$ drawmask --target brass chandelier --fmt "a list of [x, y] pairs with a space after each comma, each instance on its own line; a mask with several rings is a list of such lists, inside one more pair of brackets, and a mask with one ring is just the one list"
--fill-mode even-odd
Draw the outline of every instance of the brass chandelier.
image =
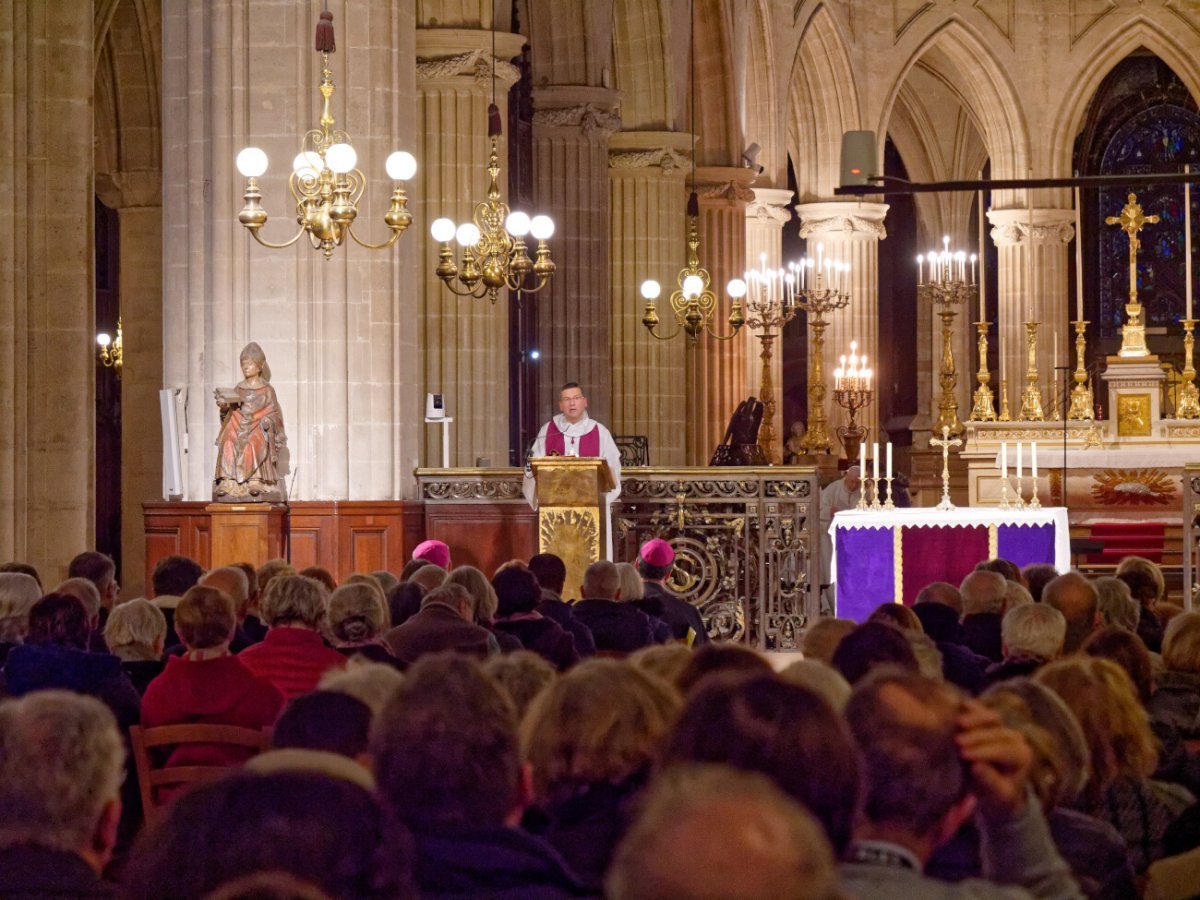
[[243, 208], [237, 218], [261, 245], [274, 249], [287, 248], [306, 234], [314, 248], [321, 250], [326, 259], [331, 258], [335, 247], [341, 246], [347, 235], [366, 249], [384, 249], [392, 246], [413, 220], [407, 206], [407, 195], [401, 183], [412, 178], [416, 171], [416, 159], [409, 153], [397, 150], [387, 157], [385, 166], [388, 176], [396, 182], [384, 220], [391, 232], [387, 240], [378, 244], [366, 243], [353, 232], [359, 202], [365, 190], [366, 178], [357, 167], [357, 154], [346, 131], [336, 129], [330, 101], [334, 92], [329, 56], [335, 49], [331, 12], [326, 10], [321, 13], [316, 32], [316, 50], [322, 54], [321, 81], [318, 89], [323, 99], [323, 108], [318, 127], [307, 131], [301, 140], [301, 151], [293, 161], [293, 170], [289, 178], [289, 189], [296, 203], [296, 220], [300, 227], [295, 236], [281, 244], [265, 240], [259, 232], [269, 216], [262, 206], [258, 180], [267, 170], [268, 160], [264, 151], [256, 147], [246, 147], [237, 154], [236, 166], [246, 180]]

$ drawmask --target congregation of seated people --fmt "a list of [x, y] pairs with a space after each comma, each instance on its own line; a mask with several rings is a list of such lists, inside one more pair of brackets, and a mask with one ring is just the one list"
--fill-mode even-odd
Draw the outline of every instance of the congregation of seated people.
[[[491, 573], [455, 563], [445, 542], [425, 541], [401, 571], [335, 575], [275, 559], [206, 570], [182, 555], [159, 560], [144, 597], [120, 602], [115, 565], [101, 552], [79, 553], [53, 589], [26, 563], [0, 564], [0, 897], [243, 898], [726, 898], [1182, 898], [1200, 894], [1200, 614], [1171, 601], [1158, 565], [1132, 556], [1103, 578], [985, 559], [960, 583], [927, 584], [910, 605], [883, 601], [865, 623], [823, 616], [800, 635], [801, 652], [767, 654], [710, 636], [700, 609], [673, 589], [674, 550], [653, 538], [631, 564], [596, 561], [571, 585], [563, 561], [550, 553], [507, 562]], [[152, 730], [181, 725], [235, 726], [261, 735], [261, 744], [190, 741], [133, 752]], [[154, 788], [145, 768], [207, 771], [209, 777]]]

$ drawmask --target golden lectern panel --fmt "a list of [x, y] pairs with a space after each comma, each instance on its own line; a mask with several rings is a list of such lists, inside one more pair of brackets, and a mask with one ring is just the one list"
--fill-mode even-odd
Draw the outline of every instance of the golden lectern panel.
[[573, 457], [547, 457], [530, 461], [537, 487], [539, 552], [553, 553], [563, 559], [567, 572], [565, 589], [570, 595], [579, 590], [585, 570], [593, 562], [603, 557], [607, 543], [607, 515], [605, 494], [615, 487], [607, 462], [599, 458]]

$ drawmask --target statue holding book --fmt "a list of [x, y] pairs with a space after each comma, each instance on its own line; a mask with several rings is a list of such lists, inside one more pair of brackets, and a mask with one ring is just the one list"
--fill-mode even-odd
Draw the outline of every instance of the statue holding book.
[[221, 417], [221, 426], [216, 442], [218, 449], [213, 491], [213, 499], [220, 502], [277, 502], [285, 499], [278, 468], [280, 449], [286, 445], [283, 418], [274, 389], [270, 383], [270, 371], [263, 351], [257, 343], [251, 342], [240, 353], [240, 366], [244, 379], [234, 388], [216, 388], [214, 395]]

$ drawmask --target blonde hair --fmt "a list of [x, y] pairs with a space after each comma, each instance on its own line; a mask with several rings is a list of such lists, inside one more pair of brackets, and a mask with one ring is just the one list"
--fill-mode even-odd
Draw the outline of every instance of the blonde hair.
[[633, 665], [673, 685], [677, 682], [693, 655], [692, 649], [682, 642], [673, 641], [669, 643], [650, 645], [639, 649], [628, 657], [628, 661]]
[[498, 598], [491, 584], [482, 571], [475, 567], [467, 565], [455, 568], [442, 583], [457, 585], [465, 589], [471, 596], [476, 620], [490, 624], [495, 618], [498, 607]]
[[297, 623], [315, 630], [323, 623], [325, 616], [325, 606], [326, 594], [324, 586], [314, 579], [294, 574], [286, 574], [272, 578], [260, 601], [262, 619], [269, 626], [292, 623]]
[[362, 581], [352, 583], [348, 581], [333, 591], [328, 600], [328, 630], [334, 642], [349, 645], [363, 644], [380, 636], [390, 625], [389, 611], [378, 585]]
[[403, 681], [403, 675], [394, 667], [385, 663], [374, 662], [357, 655], [348, 659], [345, 669], [330, 669], [321, 678], [318, 684], [318, 690], [345, 694], [361, 701], [371, 709], [373, 717], [379, 715]]
[[1200, 612], [1183, 612], [1171, 619], [1165, 631], [1162, 649], [1163, 661], [1169, 671], [1200, 674]]
[[620, 597], [622, 601], [631, 601], [644, 599], [644, 582], [634, 565], [627, 562], [620, 562], [616, 566], [620, 576]]
[[[1165, 597], [1165, 581], [1160, 567], [1148, 559], [1140, 556], [1127, 556], [1121, 560], [1116, 569], [1114, 575], [1118, 578], [1125, 574], [1134, 574], [1152, 582], [1156, 588], [1156, 595], [1154, 599], [1149, 605], [1153, 606], [1155, 602], [1162, 601]], [[1140, 603], [1140, 598], [1136, 598]]]
[[167, 623], [163, 611], [149, 601], [139, 598], [119, 604], [111, 611], [105, 624], [104, 639], [110, 652], [124, 659], [158, 659], [155, 646], [158, 642], [164, 640], [167, 632]]
[[682, 697], [672, 686], [624, 661], [602, 659], [585, 661], [563, 675], [533, 701], [519, 728], [523, 758], [532, 765], [535, 793], [541, 799], [574, 792], [581, 785], [608, 780], [619, 781], [652, 764], [660, 745], [682, 705]]
[[1037, 672], [1034, 679], [1057, 693], [1079, 722], [1089, 749], [1092, 771], [1083, 793], [1092, 802], [1098, 802], [1109, 785], [1120, 776], [1146, 777], [1156, 769], [1158, 758], [1157, 744], [1150, 729], [1147, 713], [1139, 701], [1132, 680], [1120, 666], [1108, 659], [1074, 656], [1048, 665]]

